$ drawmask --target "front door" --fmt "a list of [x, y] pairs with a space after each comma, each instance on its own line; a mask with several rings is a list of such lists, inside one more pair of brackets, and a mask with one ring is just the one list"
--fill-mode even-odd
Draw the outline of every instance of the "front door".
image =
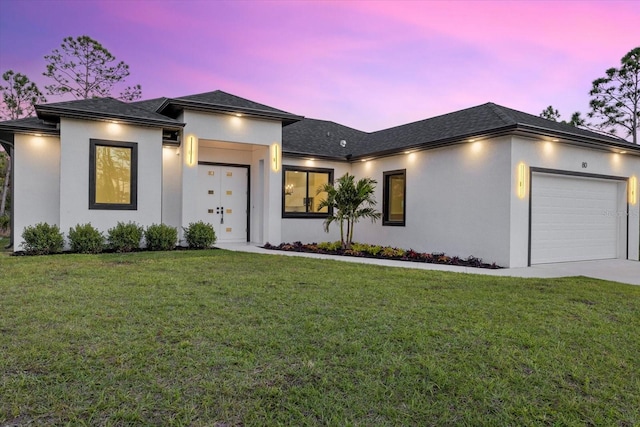
[[213, 225], [218, 242], [246, 242], [248, 235], [247, 222], [248, 216], [247, 208], [248, 196], [248, 168], [241, 167], [200, 164], [198, 168], [198, 219]]

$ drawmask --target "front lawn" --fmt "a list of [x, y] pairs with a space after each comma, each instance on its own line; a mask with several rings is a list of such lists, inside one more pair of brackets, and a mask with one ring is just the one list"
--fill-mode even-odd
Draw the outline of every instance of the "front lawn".
[[633, 426], [640, 422], [640, 288], [585, 278], [553, 279], [518, 279], [358, 265], [333, 261], [209, 250], [122, 254], [0, 257], [0, 425], [191, 425], [195, 426], [274, 425], [592, 425]]

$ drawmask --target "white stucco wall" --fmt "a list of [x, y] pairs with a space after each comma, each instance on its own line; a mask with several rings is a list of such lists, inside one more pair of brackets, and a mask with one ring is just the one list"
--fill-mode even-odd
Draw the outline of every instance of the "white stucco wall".
[[[325, 219], [315, 218], [282, 218], [282, 242], [288, 242], [301, 241], [305, 243], [317, 242], [334, 241], [340, 240], [339, 225], [334, 222], [330, 227], [328, 233], [324, 231], [323, 223]], [[319, 160], [308, 160], [290, 157], [283, 159], [283, 165], [288, 166], [334, 169], [334, 180], [336, 180], [348, 172], [351, 173], [351, 164], [344, 162], [334, 162]], [[277, 198], [281, 207], [282, 199], [282, 178], [280, 178]], [[281, 242], [273, 240], [269, 243], [276, 244]]]
[[162, 222], [173, 227], [180, 229], [181, 223], [181, 204], [182, 200], [181, 196], [182, 186], [182, 161], [180, 153], [180, 147], [165, 146], [163, 150], [162, 189]]
[[[281, 170], [273, 170], [269, 149], [273, 144], [277, 144], [281, 153], [282, 125], [280, 121], [257, 119], [224, 114], [219, 114], [190, 111], [185, 111], [178, 119], [186, 123], [183, 133], [183, 143], [181, 147], [182, 167], [182, 227], [197, 219], [197, 203], [190, 190], [197, 187], [197, 165], [199, 161], [248, 165], [251, 167], [251, 194], [250, 241], [263, 244], [267, 241], [281, 241], [280, 203], [278, 195], [281, 182]], [[210, 142], [217, 142], [252, 145], [251, 149], [247, 150], [243, 146], [240, 150], [211, 148]]]
[[[144, 226], [162, 223], [162, 174], [163, 154], [161, 129], [85, 120], [75, 120], [62, 118], [61, 122], [60, 187], [60, 226], [62, 231], [67, 233], [70, 227], [89, 222], [100, 231], [106, 231], [119, 221], [126, 222], [132, 221]], [[89, 209], [89, 167], [90, 139], [98, 139], [114, 141], [136, 142], [138, 147], [138, 165], [137, 210], [109, 210]]]
[[[528, 264], [529, 237], [528, 232], [529, 210], [529, 167], [567, 171], [583, 174], [603, 175], [628, 178], [632, 176], [640, 177], [640, 157], [570, 145], [540, 138], [527, 138], [515, 135], [512, 139], [511, 178], [512, 188], [511, 192], [515, 197], [517, 178], [517, 165], [521, 162], [525, 163], [527, 170], [526, 196], [522, 199], [511, 197], [511, 209], [512, 213], [510, 228], [511, 235], [510, 250], [511, 266], [522, 267]], [[640, 234], [640, 202], [633, 206], [627, 206], [625, 197], [626, 191], [626, 182], [621, 182], [624, 188], [621, 192], [619, 211], [621, 233], [626, 234], [627, 228], [627, 207], [628, 209], [628, 248], [624, 244], [620, 251], [620, 258], [626, 258], [628, 249], [629, 259], [639, 260], [638, 250]]]
[[19, 251], [23, 242], [22, 235], [25, 227], [34, 225], [41, 222], [45, 222], [51, 225], [60, 225], [60, 139], [56, 137], [42, 137], [17, 134], [14, 140], [14, 190], [13, 197], [14, 221], [14, 251]]
[[508, 266], [509, 256], [510, 151], [508, 139], [502, 138], [462, 144], [445, 148], [416, 152], [354, 164], [353, 171], [357, 178], [368, 176], [378, 181], [376, 196], [378, 208], [382, 212], [383, 194], [383, 172], [406, 169], [406, 226], [383, 226], [381, 220], [373, 225], [367, 220], [356, 225], [355, 240], [367, 243], [388, 245], [428, 252], [444, 252], [453, 256], [467, 257], [473, 255], [486, 261]]

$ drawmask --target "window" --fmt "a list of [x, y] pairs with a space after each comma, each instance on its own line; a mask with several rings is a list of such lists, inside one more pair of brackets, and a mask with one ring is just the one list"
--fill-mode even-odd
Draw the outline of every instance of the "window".
[[383, 189], [383, 225], [394, 225], [405, 226], [406, 208], [406, 170], [396, 170], [382, 173], [384, 182]]
[[322, 200], [327, 198], [326, 192], [317, 193], [318, 189], [322, 186], [333, 182], [333, 169], [303, 168], [284, 166], [283, 171], [283, 217], [325, 217], [331, 212], [326, 206], [321, 209], [318, 207]]
[[89, 209], [133, 210], [137, 210], [137, 143], [90, 139], [90, 148], [89, 189]]

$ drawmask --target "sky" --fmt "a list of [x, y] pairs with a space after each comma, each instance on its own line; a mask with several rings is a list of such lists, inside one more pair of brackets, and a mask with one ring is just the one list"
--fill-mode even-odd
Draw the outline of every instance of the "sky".
[[[618, 66], [623, 55], [640, 44], [640, 1], [345, 1], [64, 0], [0, 0], [0, 73], [10, 69], [27, 75], [42, 89], [52, 81], [42, 76], [46, 66], [44, 56], [59, 47], [64, 37], [90, 35], [131, 68], [126, 84], [141, 84], [144, 99], [181, 96], [220, 90], [302, 116], [333, 121], [364, 131], [375, 131], [490, 102], [537, 115], [551, 104], [568, 120], [574, 111], [588, 112], [589, 92], [593, 80], [604, 75], [608, 68]], [[47, 96], [49, 102], [66, 100], [57, 96]]]

